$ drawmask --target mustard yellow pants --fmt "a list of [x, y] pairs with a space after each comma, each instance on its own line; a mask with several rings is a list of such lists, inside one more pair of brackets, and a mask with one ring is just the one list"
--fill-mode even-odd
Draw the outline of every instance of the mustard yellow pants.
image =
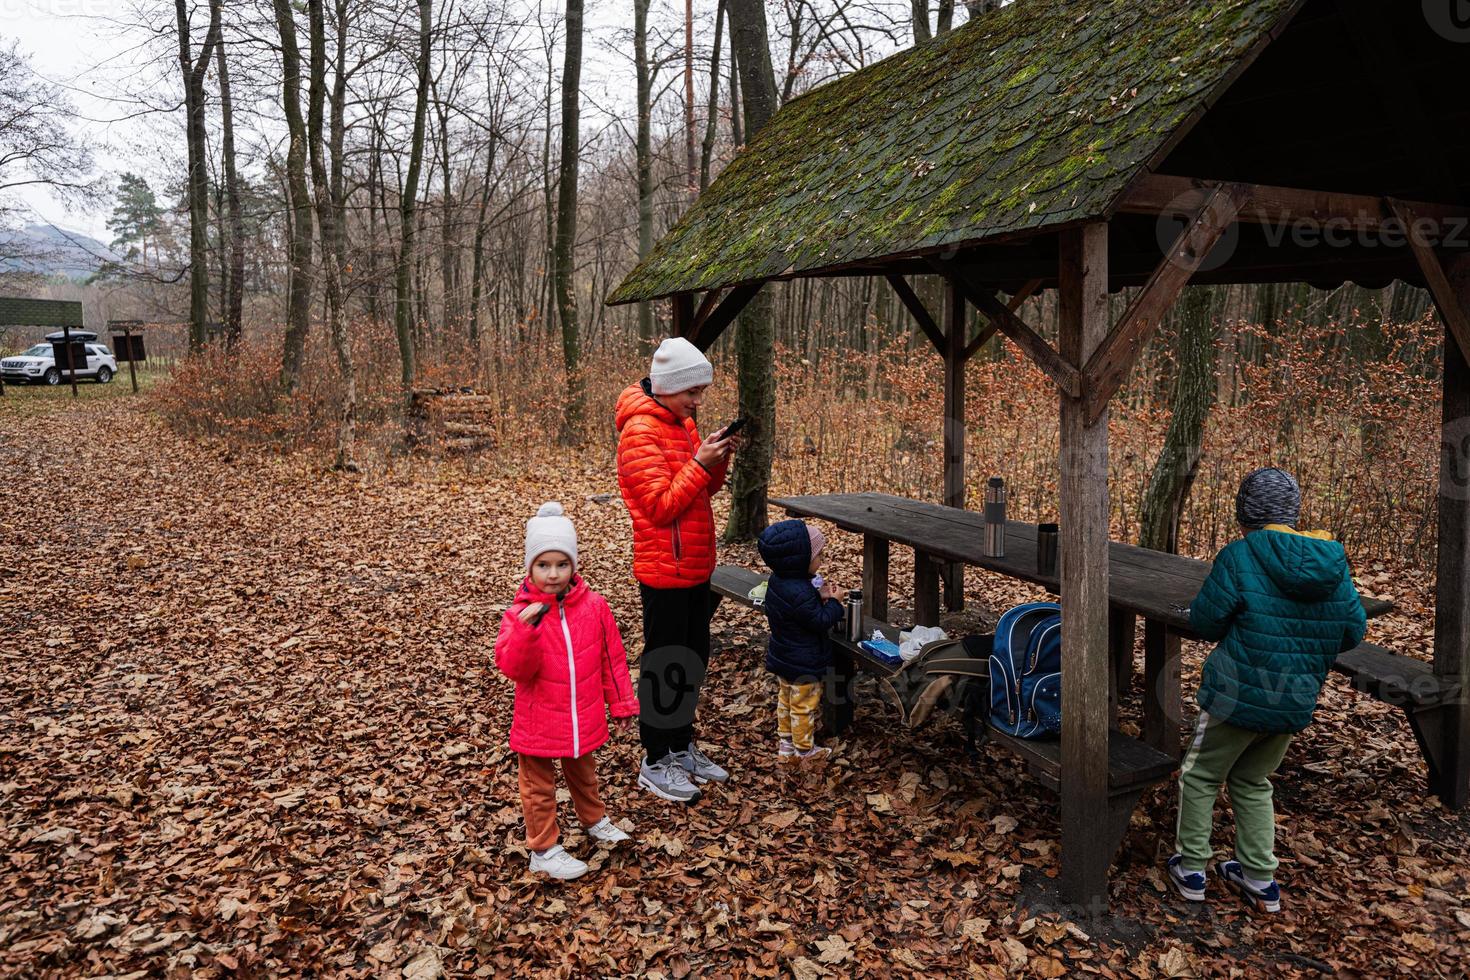
[[777, 710], [778, 734], [781, 740], [792, 742], [798, 750], [805, 751], [814, 747], [816, 725], [823, 686], [817, 682], [801, 684], [779, 679], [779, 688]]

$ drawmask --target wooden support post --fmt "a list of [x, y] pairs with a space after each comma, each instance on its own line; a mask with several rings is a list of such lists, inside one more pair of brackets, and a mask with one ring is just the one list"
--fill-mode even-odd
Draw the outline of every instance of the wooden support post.
[[889, 592], [889, 541], [871, 534], [864, 534], [862, 590], [864, 595], [864, 604], [872, 618], [886, 622], [888, 618]]
[[681, 293], [671, 297], [671, 328], [672, 336], [682, 337], [692, 341], [695, 328], [695, 310], [692, 293]]
[[135, 394], [139, 391], [136, 371], [136, 360], [134, 356], [134, 348], [131, 342], [131, 324], [125, 324], [124, 329], [125, 341], [128, 348], [128, 360], [132, 390]]
[[940, 621], [940, 599], [938, 565], [933, 557], [929, 553], [916, 549], [914, 569], [914, 607], [915, 625], [938, 626]]
[[1128, 694], [1132, 682], [1134, 641], [1137, 615], [1120, 609], [1111, 609], [1109, 617], [1109, 651], [1111, 659], [1110, 678], [1110, 726], [1116, 729], [1119, 702]]
[[[952, 280], [946, 280], [944, 320], [945, 332], [944, 371], [944, 419], [943, 442], [944, 460], [943, 481], [945, 506], [963, 510], [966, 504], [965, 463], [966, 414], [964, 376], [967, 309], [964, 296]], [[964, 565], [954, 561], [946, 566], [944, 577], [944, 605], [951, 612], [964, 610]]]
[[1152, 747], [1177, 759], [1181, 755], [1180, 727], [1182, 711], [1180, 638], [1159, 621], [1145, 620], [1145, 657], [1143, 704], [1143, 740]]
[[[1108, 412], [1089, 425], [1080, 387], [1061, 397], [1060, 489], [1062, 642], [1061, 823], [1061, 890], [1063, 901], [1100, 915], [1106, 909], [1108, 871], [1114, 852], [1103, 840], [1109, 822], [1108, 593]], [[1060, 355], [1074, 370], [1085, 364], [1109, 332], [1107, 223], [1092, 223], [1060, 233]]]
[[73, 398], [78, 397], [78, 389], [76, 377], [76, 368], [74, 352], [72, 348], [69, 324], [63, 326], [64, 347]]
[[[1458, 809], [1470, 802], [1470, 706], [1466, 702], [1466, 692], [1470, 692], [1470, 564], [1470, 362], [1470, 351], [1458, 344], [1448, 323], [1443, 340], [1443, 390], [1435, 622], [1434, 673], [1458, 693], [1444, 710], [1439, 771], [1431, 774], [1434, 793], [1450, 808]], [[1470, 309], [1470, 258], [1461, 260], [1449, 281], [1461, 309]]]

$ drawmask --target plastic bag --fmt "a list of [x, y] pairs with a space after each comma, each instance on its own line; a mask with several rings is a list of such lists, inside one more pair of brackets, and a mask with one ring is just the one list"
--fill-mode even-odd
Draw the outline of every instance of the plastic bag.
[[911, 630], [900, 632], [899, 653], [902, 660], [906, 663], [917, 657], [920, 651], [926, 644], [939, 640], [948, 639], [948, 635], [942, 628], [917, 626]]

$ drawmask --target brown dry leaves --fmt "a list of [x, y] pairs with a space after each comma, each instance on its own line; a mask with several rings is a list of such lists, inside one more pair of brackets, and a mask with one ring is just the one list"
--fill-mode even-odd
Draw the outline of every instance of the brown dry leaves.
[[[1056, 801], [999, 749], [969, 764], [954, 724], [899, 731], [870, 691], [857, 732], [821, 776], [794, 777], [775, 760], [770, 682], [760, 669], [761, 620], [725, 607], [702, 716], [705, 745], [737, 775], [691, 810], [673, 809], [636, 791], [634, 740], [619, 736], [599, 761], [613, 818], [630, 821], [638, 844], [604, 855], [573, 830], [568, 847], [592, 858], [596, 873], [567, 887], [542, 884], [526, 875], [514, 765], [505, 745], [512, 688], [488, 666], [490, 640], [519, 577], [524, 520], [543, 499], [561, 498], [580, 527], [585, 574], [611, 600], [635, 650], [638, 619], [622, 506], [590, 499], [616, 490], [605, 446], [545, 468], [502, 459], [474, 479], [455, 469], [342, 479], [310, 457], [238, 453], [170, 435], [133, 400], [99, 399], [25, 414], [0, 405], [0, 658], [0, 969], [9, 974], [459, 976], [511, 973], [796, 976], [911, 974], [1178, 976], [1312, 969], [1464, 972], [1470, 933], [1465, 821], [1421, 800], [1422, 765], [1398, 715], [1332, 685], [1318, 723], [1293, 749], [1281, 778], [1281, 851], [1290, 912], [1274, 922], [1253, 921], [1222, 895], [1200, 912], [1165, 894], [1157, 864], [1169, 846], [1172, 796], [1165, 787], [1144, 800], [1114, 872], [1115, 920], [1071, 925], [1046, 906], [1058, 860]], [[996, 609], [1027, 595], [1013, 583], [977, 574], [971, 586]], [[856, 581], [858, 542], [833, 534], [832, 577]], [[1423, 642], [1422, 618], [1411, 613], [1374, 627]], [[1422, 610], [1427, 596], [1401, 585], [1382, 588]], [[753, 563], [749, 549], [731, 549], [729, 560]]]

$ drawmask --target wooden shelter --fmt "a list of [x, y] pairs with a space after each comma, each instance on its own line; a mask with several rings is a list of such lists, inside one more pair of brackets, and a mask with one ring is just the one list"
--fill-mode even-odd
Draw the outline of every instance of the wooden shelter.
[[[824, 86], [786, 104], [607, 300], [612, 303], [669, 298], [676, 331], [707, 348], [765, 282], [806, 276], [885, 276], [943, 358], [946, 414], [951, 423], [964, 420], [963, 364], [994, 331], [1006, 335], [1056, 383], [1060, 406], [1064, 706], [1061, 748], [1062, 884], [1067, 901], [1091, 903], [1104, 896], [1111, 854], [1095, 845], [1092, 831], [1108, 818], [1108, 404], [1185, 284], [1301, 281], [1325, 287], [1349, 281], [1376, 287], [1397, 280], [1429, 288], [1446, 325], [1434, 673], [1448, 688], [1464, 692], [1470, 679], [1470, 435], [1470, 117], [1462, 86], [1470, 71], [1470, 30], [1418, 3], [1329, 0], [1025, 0]], [[1432, 790], [1458, 808], [1470, 798], [1470, 712], [1457, 696], [1444, 706], [1433, 731]], [[1059, 340], [1055, 348], [1017, 315], [1021, 299], [1043, 289], [1059, 290]], [[964, 507], [964, 426], [945, 425], [945, 504]], [[949, 284], [942, 312], [927, 310], [904, 276], [937, 273]], [[1110, 321], [1108, 293], [1138, 287], [1122, 317]], [[967, 303], [984, 318], [978, 335], [965, 335]]]

